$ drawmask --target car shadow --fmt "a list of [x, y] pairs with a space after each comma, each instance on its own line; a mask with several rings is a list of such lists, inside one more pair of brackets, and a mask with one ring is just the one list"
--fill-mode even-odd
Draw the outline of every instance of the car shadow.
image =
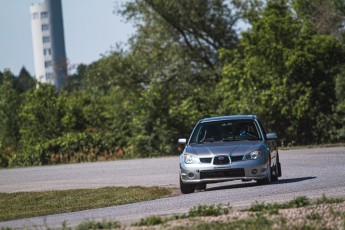
[[[262, 186], [253, 181], [249, 182], [246, 182], [230, 185], [216, 187], [208, 188], [205, 190], [203, 191], [212, 191], [228, 189], [245, 188], [249, 187], [253, 187]], [[298, 178], [295, 178], [281, 179], [275, 182], [272, 182], [272, 185], [277, 184], [282, 184], [295, 183], [307, 180], [315, 179], [317, 177], [302, 177]]]
[[281, 184], [294, 183], [303, 181], [308, 180], [314, 179], [318, 177], [313, 176], [315, 177], [307, 177], [293, 178], [285, 179], [281, 179], [276, 182], [273, 183], [275, 184]]

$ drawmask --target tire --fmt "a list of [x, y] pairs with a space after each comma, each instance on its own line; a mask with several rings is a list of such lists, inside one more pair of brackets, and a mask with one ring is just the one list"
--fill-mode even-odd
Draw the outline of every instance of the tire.
[[181, 177], [179, 178], [180, 180], [180, 189], [183, 194], [195, 193], [194, 192], [196, 188], [196, 185], [194, 184], [187, 184], [182, 182]]
[[206, 190], [207, 185], [205, 184], [207, 183], [200, 183], [202, 184], [197, 184], [196, 186], [196, 190], [199, 191]]
[[265, 179], [261, 179], [257, 180], [257, 184], [262, 185], [267, 184], [271, 184], [272, 180], [272, 175], [271, 160], [271, 156], [269, 156], [269, 161], [267, 169], [268, 169], [267, 176]]
[[281, 177], [282, 175], [281, 164], [278, 160], [278, 177]]
[[[272, 181], [278, 181], [279, 173], [279, 157], [277, 153], [276, 159], [276, 163], [273, 168], [272, 177]], [[273, 173], [274, 171], [274, 175]]]

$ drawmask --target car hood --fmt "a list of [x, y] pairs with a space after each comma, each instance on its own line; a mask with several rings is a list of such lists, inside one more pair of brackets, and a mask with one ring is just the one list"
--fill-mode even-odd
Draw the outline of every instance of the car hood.
[[212, 143], [194, 144], [187, 145], [185, 151], [187, 153], [194, 154], [200, 156], [228, 155], [233, 156], [243, 155], [249, 152], [257, 150], [262, 148], [265, 142], [261, 141], [238, 141], [234, 142], [214, 142]]

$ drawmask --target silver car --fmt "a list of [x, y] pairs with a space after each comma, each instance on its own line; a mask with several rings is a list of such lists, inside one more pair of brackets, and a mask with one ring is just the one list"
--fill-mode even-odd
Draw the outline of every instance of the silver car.
[[264, 125], [256, 115], [240, 115], [238, 116], [227, 116], [207, 118], [201, 120], [196, 124], [188, 141], [182, 138], [178, 140], [179, 144], [184, 144], [185, 148], [179, 159], [180, 169], [180, 186], [181, 192], [185, 194], [192, 193], [196, 190], [202, 190], [206, 189], [206, 184], [220, 182], [236, 180], [249, 181], [254, 180], [261, 184], [268, 184], [273, 181], [277, 181], [281, 174], [281, 168], [276, 141], [277, 137], [276, 133], [268, 133]]

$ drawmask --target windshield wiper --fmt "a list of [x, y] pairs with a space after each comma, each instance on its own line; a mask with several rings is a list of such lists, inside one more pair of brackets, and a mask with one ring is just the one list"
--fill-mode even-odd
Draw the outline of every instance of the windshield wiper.
[[201, 140], [198, 142], [197, 143], [199, 144], [207, 142], [213, 142], [216, 140], [213, 138], [207, 138], [202, 140]]
[[222, 141], [236, 141], [240, 140], [236, 137], [226, 137], [228, 138], [223, 138]]

